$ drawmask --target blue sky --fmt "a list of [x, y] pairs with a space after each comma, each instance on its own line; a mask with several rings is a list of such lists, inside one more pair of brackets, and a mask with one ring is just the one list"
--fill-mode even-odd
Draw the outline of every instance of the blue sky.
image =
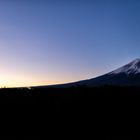
[[61, 83], [95, 77], [110, 71], [136, 58], [140, 57], [140, 0], [23, 0], [0, 0], [0, 63], [1, 67], [0, 72], [0, 86], [21, 86], [49, 84]]

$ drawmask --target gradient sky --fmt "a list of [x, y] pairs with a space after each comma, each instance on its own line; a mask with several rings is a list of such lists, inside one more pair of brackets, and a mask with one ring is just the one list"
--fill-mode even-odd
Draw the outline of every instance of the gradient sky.
[[140, 57], [140, 0], [0, 0], [0, 86], [21, 86], [40, 85], [62, 83], [95, 77], [110, 71], [136, 58]]

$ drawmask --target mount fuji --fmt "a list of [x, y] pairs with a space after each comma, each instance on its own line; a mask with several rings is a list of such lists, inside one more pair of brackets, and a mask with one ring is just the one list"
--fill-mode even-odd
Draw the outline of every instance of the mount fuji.
[[56, 85], [48, 86], [46, 87], [56, 87], [61, 88], [81, 86], [91, 87], [104, 86], [108, 85], [109, 86], [140, 86], [140, 58], [139, 58], [113, 71], [98, 77], [86, 80], [70, 83]]

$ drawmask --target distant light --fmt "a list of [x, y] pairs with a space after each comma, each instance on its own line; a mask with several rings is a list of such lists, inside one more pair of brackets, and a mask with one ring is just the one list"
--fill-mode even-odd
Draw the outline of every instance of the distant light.
[[27, 89], [31, 90], [32, 88], [31, 87], [27, 87]]

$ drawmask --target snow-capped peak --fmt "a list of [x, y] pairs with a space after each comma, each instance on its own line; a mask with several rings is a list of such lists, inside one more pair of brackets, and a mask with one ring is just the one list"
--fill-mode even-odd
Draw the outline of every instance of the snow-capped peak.
[[115, 74], [124, 73], [129, 75], [130, 74], [136, 74], [140, 73], [140, 58], [139, 58], [137, 59], [136, 59], [128, 64], [116, 70], [111, 72], [110, 74]]

